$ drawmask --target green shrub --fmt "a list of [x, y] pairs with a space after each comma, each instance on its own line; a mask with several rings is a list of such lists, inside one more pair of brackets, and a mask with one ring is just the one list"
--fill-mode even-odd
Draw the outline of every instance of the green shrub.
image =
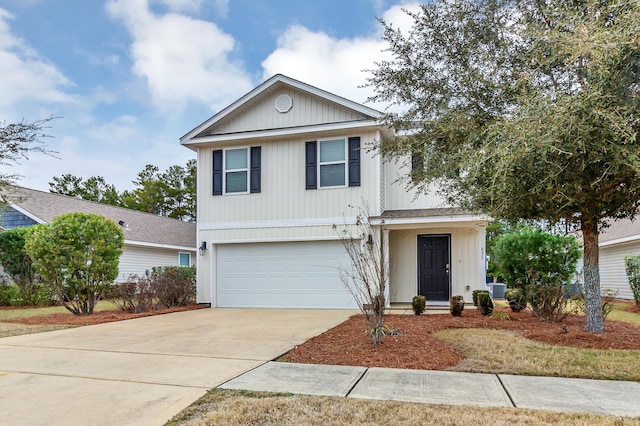
[[627, 256], [625, 258], [626, 272], [636, 305], [640, 308], [640, 256]]
[[464, 309], [465, 302], [464, 301], [464, 297], [460, 295], [455, 295], [457, 296], [452, 296], [450, 299], [450, 312], [452, 316], [455, 316], [460, 317]]
[[3, 282], [0, 286], [0, 306], [19, 306], [22, 304], [22, 300], [20, 297], [20, 292], [18, 287], [14, 285], [10, 285]]
[[478, 293], [478, 308], [484, 316], [490, 315], [493, 311], [495, 306], [493, 300], [488, 292], [486, 293]]
[[52, 290], [59, 301], [71, 312], [76, 315], [85, 314], [92, 314], [96, 303], [101, 299], [106, 288], [114, 281], [118, 274], [118, 266], [124, 240], [122, 232], [114, 222], [101, 216], [83, 213], [71, 213], [55, 217], [51, 223], [31, 227], [25, 242], [25, 250], [32, 260], [37, 272]]
[[510, 288], [521, 288], [524, 294], [525, 299], [536, 316], [543, 319], [559, 321], [563, 318], [566, 305], [565, 295], [568, 291], [570, 281], [575, 274], [576, 264], [581, 254], [579, 242], [572, 236], [563, 236], [550, 234], [538, 229], [525, 227], [513, 232], [499, 237], [495, 245], [494, 252], [500, 274]]
[[25, 306], [50, 305], [53, 303], [51, 290], [44, 286], [35, 270], [31, 258], [27, 253], [25, 249], [25, 241], [30, 231], [30, 228], [17, 228], [0, 233], [0, 264], [2, 264], [4, 270], [11, 278], [16, 285], [15, 289], [7, 290], [13, 293], [17, 289], [17, 296], [9, 298], [11, 301], [2, 302], [12, 306]]
[[527, 304], [526, 299], [522, 290], [518, 288], [513, 288], [505, 290], [505, 298], [508, 302], [512, 312], [519, 312], [526, 308]]
[[478, 305], [478, 294], [483, 293], [489, 294], [491, 293], [487, 290], [474, 290], [472, 293], [472, 295], [473, 305], [477, 307]]
[[425, 311], [426, 307], [426, 297], [421, 295], [418, 295], [413, 297], [412, 302], [412, 307], [415, 315], [420, 315]]

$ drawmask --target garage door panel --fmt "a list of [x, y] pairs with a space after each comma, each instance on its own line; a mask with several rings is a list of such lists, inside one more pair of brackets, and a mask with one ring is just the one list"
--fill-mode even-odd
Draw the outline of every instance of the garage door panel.
[[217, 306], [226, 307], [281, 307], [304, 308], [354, 308], [355, 304], [351, 295], [341, 282], [337, 270], [338, 265], [348, 265], [348, 259], [340, 241], [327, 241], [323, 242], [304, 242], [245, 244], [228, 244], [217, 246]]

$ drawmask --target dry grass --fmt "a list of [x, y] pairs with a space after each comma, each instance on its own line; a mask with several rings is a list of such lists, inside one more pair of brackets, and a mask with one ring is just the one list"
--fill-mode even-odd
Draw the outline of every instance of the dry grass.
[[21, 335], [52, 331], [74, 327], [69, 325], [31, 325], [12, 323], [4, 323], [0, 322], [0, 338]]
[[465, 407], [422, 404], [385, 401], [359, 400], [346, 398], [317, 397], [214, 389], [198, 401], [182, 412], [167, 424], [175, 426], [210, 425], [347, 425], [355, 424], [364, 425], [459, 425], [463, 424], [486, 425], [550, 425], [554, 424], [575, 425], [639, 425], [640, 420], [589, 414], [578, 414], [556, 413], [521, 409]]
[[[59, 313], [68, 313], [72, 315], [64, 306], [52, 306], [50, 307], [24, 307], [6, 308], [0, 309], [0, 322], [23, 318], [42, 316]], [[99, 301], [95, 308], [95, 311], [102, 311], [119, 310], [111, 301]]]
[[549, 376], [640, 381], [640, 350], [600, 350], [554, 346], [533, 341], [522, 337], [513, 332], [487, 329], [451, 329], [434, 333], [435, 338], [452, 346], [465, 357], [464, 361], [449, 369], [457, 371], [523, 375]]
[[633, 324], [640, 325], [640, 314], [623, 310], [620, 308], [623, 306], [628, 306], [628, 304], [614, 303], [614, 309], [606, 319], [609, 320], [621, 321]]

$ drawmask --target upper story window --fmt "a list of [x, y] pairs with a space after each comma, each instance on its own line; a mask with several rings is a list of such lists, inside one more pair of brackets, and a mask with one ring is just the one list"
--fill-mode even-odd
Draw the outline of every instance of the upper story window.
[[225, 193], [244, 193], [248, 192], [248, 152], [249, 152], [248, 148], [243, 148], [239, 149], [230, 149], [224, 151], [224, 165]]
[[325, 187], [344, 186], [346, 179], [346, 143], [345, 139], [338, 139], [334, 140], [319, 141], [319, 181], [320, 187]]
[[360, 137], [350, 137], [347, 139], [343, 138], [337, 139], [305, 142], [305, 169], [306, 189], [313, 189], [331, 187], [343, 187], [347, 185], [351, 187], [360, 187]]
[[261, 193], [261, 146], [256, 146], [249, 148], [236, 148], [213, 150], [213, 159], [212, 195], [234, 194]]

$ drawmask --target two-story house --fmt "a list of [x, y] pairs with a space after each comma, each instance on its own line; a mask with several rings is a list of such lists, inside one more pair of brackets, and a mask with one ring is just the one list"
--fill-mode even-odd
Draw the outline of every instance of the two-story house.
[[354, 223], [357, 212], [352, 206], [368, 207], [367, 213], [376, 227], [388, 257], [389, 268], [388, 299], [391, 303], [410, 302], [417, 293], [425, 295], [429, 303], [448, 303], [449, 296], [461, 294], [470, 302], [473, 289], [485, 287], [485, 230], [488, 218], [449, 208], [435, 194], [417, 194], [398, 181], [398, 176], [406, 174], [401, 161], [386, 161], [368, 147], [392, 134], [391, 130], [380, 124], [378, 111], [282, 75], [275, 75], [182, 137], [180, 142], [197, 153], [198, 171], [198, 243], [201, 249], [198, 258], [198, 302], [226, 307], [354, 308], [354, 300], [339, 278], [337, 266], [350, 264], [339, 236], [333, 226]]

